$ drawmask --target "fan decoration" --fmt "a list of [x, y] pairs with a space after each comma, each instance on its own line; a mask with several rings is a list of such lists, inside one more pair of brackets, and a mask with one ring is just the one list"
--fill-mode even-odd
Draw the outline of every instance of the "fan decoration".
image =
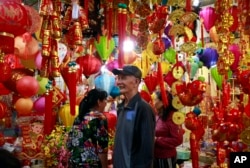
[[113, 39], [113, 38], [105, 36], [100, 36], [96, 42], [95, 40], [95, 47], [102, 60], [104, 61], [108, 60], [108, 59], [110, 56], [115, 47], [115, 43]]

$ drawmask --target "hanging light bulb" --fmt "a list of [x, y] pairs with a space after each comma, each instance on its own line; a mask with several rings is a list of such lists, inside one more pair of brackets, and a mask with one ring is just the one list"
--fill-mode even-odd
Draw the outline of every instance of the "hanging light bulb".
[[193, 0], [193, 6], [198, 7], [200, 2], [198, 1], [200, 0]]
[[124, 41], [123, 46], [123, 51], [126, 52], [130, 52], [134, 50], [134, 46], [135, 46], [133, 41], [129, 38], [128, 38]]

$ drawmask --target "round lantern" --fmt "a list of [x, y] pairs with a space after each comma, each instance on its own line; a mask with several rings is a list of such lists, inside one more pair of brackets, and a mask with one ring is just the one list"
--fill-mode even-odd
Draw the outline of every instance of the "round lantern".
[[165, 49], [165, 44], [162, 38], [157, 38], [153, 43], [153, 52], [155, 55], [159, 55], [163, 53], [164, 53]]
[[20, 98], [15, 102], [14, 107], [18, 113], [19, 116], [27, 116], [31, 114], [33, 107], [33, 102], [31, 98]]
[[45, 98], [46, 97], [42, 96], [40, 97], [35, 101], [33, 105], [33, 109], [34, 109], [36, 113], [43, 114], [44, 114], [45, 110]]
[[86, 55], [84, 56], [78, 57], [76, 60], [76, 61], [80, 66], [82, 73], [87, 77], [88, 77], [92, 74], [93, 74], [97, 73], [100, 69], [102, 64], [101, 60], [92, 55]]
[[116, 115], [110, 112], [104, 112], [102, 113], [106, 116], [108, 123], [108, 130], [115, 130], [117, 119]]
[[23, 96], [24, 97], [29, 97], [33, 96], [38, 93], [39, 88], [39, 84], [38, 82], [34, 77], [30, 76], [24, 76], [16, 82], [16, 88], [19, 94]]
[[75, 115], [71, 115], [70, 110], [70, 104], [66, 104], [62, 106], [59, 111], [59, 116], [61, 120], [66, 127], [69, 127], [73, 125], [74, 120], [78, 115], [79, 107], [77, 106], [75, 106], [75, 111], [76, 111]]
[[29, 69], [22, 68], [18, 68], [16, 69], [12, 69], [11, 74], [11, 79], [10, 77], [7, 81], [3, 82], [4, 86], [8, 89], [14, 92], [17, 92], [16, 87], [16, 82], [24, 76], [32, 76], [34, 75], [34, 71], [29, 70]]
[[99, 88], [105, 90], [109, 95], [112, 89], [115, 85], [115, 78], [114, 76], [107, 73], [103, 73], [103, 74], [97, 76], [94, 81], [96, 88]]
[[112, 71], [114, 69], [119, 68], [119, 64], [117, 59], [114, 59], [114, 60], [107, 62], [106, 66], [109, 71]]
[[0, 49], [5, 53], [13, 53], [14, 49], [14, 37], [22, 34], [26, 32], [30, 26], [31, 23], [28, 17], [28, 13], [24, 6], [20, 3], [19, 3], [12, 1], [5, 1], [1, 3], [0, 4], [0, 14], [1, 12], [0, 19]]

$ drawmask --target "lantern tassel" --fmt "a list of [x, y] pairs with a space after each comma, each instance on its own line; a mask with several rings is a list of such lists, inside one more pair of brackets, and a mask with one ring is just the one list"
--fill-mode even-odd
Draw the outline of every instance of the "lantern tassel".
[[45, 135], [49, 135], [51, 132], [53, 128], [53, 124], [51, 123], [53, 123], [52, 118], [53, 118], [52, 113], [52, 105], [53, 107], [52, 99], [53, 95], [52, 97], [53, 94], [52, 91], [48, 91], [45, 95], [45, 112], [44, 127], [44, 133]]
[[75, 72], [71, 72], [70, 74], [69, 72], [69, 77], [70, 81], [69, 81], [67, 86], [68, 86], [69, 91], [70, 107], [70, 112], [72, 116], [74, 116], [76, 112], [75, 113], [76, 99], [76, 93], [77, 77], [77, 73]]

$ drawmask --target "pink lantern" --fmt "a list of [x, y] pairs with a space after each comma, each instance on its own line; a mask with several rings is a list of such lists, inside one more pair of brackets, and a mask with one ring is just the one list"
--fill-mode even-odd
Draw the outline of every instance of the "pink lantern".
[[106, 65], [107, 69], [110, 71], [111, 71], [116, 68], [119, 68], [119, 64], [117, 59], [113, 59], [115, 60], [109, 61]]
[[217, 17], [215, 10], [215, 8], [211, 7], [207, 7], [203, 8], [200, 12], [199, 15], [203, 22], [204, 28], [205, 28], [208, 33], [211, 27], [212, 28], [214, 25], [216, 21]]
[[231, 64], [230, 68], [233, 72], [236, 71], [237, 71], [238, 65], [240, 60], [242, 56], [242, 54], [240, 50], [240, 48], [238, 44], [233, 44], [229, 46], [229, 51], [231, 51], [233, 53], [234, 57], [234, 61], [232, 65]]
[[37, 52], [39, 53], [35, 56], [35, 64], [36, 68], [40, 70], [42, 67], [42, 57], [41, 52]]
[[35, 101], [33, 105], [33, 109], [34, 109], [36, 113], [40, 114], [44, 114], [45, 110], [45, 98], [46, 97], [42, 96], [40, 97]]

